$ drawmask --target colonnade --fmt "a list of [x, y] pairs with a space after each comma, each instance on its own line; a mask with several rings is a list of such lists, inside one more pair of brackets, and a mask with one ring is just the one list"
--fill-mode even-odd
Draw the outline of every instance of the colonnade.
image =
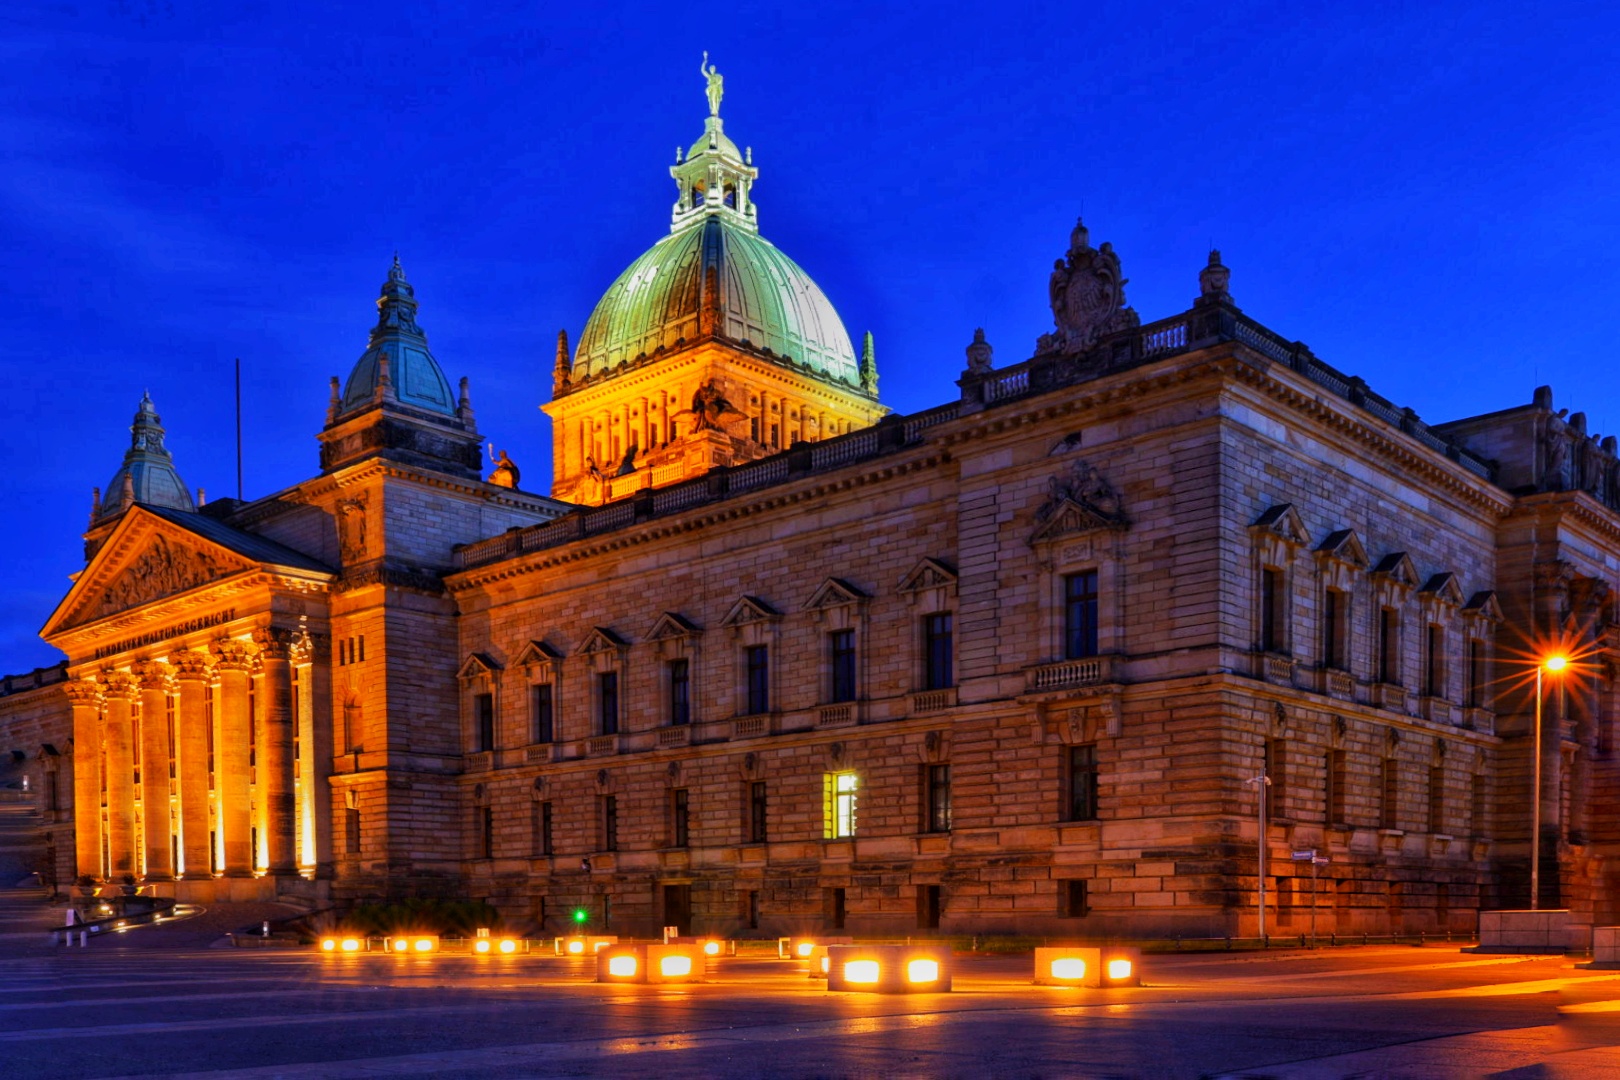
[[307, 635], [263, 627], [249, 638], [221, 638], [203, 649], [188, 649], [85, 675], [64, 685], [71, 704], [75, 752], [76, 872], [99, 878], [141, 877], [148, 881], [195, 880], [216, 876], [293, 875], [314, 865], [313, 790], [313, 683], [308, 674], [315, 652]]

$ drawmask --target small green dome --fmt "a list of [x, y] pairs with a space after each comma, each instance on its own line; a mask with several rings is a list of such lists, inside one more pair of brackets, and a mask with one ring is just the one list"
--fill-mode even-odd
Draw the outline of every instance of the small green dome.
[[599, 376], [640, 357], [697, 341], [711, 324], [714, 336], [804, 369], [823, 379], [858, 386], [860, 382], [856, 357], [844, 325], [821, 289], [791, 258], [728, 214], [710, 213], [665, 237], [628, 266], [603, 296], [587, 322], [574, 357], [572, 372], [575, 380]]
[[113, 475], [93, 516], [93, 523], [115, 516], [127, 508], [126, 493], [130, 502], [194, 512], [196, 505], [189, 490], [174, 468], [172, 456], [164, 444], [165, 431], [149, 395], [144, 392], [131, 428], [131, 444], [120, 467]]

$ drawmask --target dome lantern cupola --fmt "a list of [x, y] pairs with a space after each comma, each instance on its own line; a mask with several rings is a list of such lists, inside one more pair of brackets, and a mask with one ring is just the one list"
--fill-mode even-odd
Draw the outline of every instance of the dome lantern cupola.
[[165, 432], [149, 394], [144, 392], [130, 429], [132, 438], [121, 465], [109, 482], [92, 516], [92, 525], [117, 516], [134, 503], [164, 507], [185, 511], [195, 511], [196, 505], [189, 491], [174, 467], [172, 456], [164, 444]]
[[542, 407], [553, 420], [553, 496], [590, 505], [613, 500], [642, 488], [681, 482], [718, 465], [738, 464], [871, 425], [888, 412], [876, 399], [876, 369], [869, 352], [859, 360], [843, 323], [826, 295], [799, 265], [759, 234], [752, 192], [757, 175], [750, 150], [742, 150], [727, 136], [719, 116], [724, 80], [703, 54], [708, 110], [703, 135], [669, 169], [678, 189], [669, 232], [633, 261], [608, 288], [588, 318], [570, 361], [562, 337], [552, 381], [552, 400]]

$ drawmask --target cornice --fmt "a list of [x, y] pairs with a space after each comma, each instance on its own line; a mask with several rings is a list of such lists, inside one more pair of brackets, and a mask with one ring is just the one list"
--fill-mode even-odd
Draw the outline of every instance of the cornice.
[[463, 593], [500, 580], [524, 576], [551, 568], [753, 516], [781, 508], [939, 466], [950, 459], [950, 455], [926, 444], [909, 449], [925, 453], [903, 460], [895, 456], [873, 462], [856, 473], [843, 475], [819, 474], [814, 477], [817, 482], [803, 486], [784, 484], [755, 493], [728, 498], [644, 523], [623, 528], [446, 575], [443, 580], [446, 589], [452, 594]]
[[1613, 543], [1620, 544], [1620, 515], [1604, 506], [1585, 492], [1574, 491], [1536, 493], [1517, 497], [1509, 517], [1533, 516], [1544, 517], [1550, 515], [1560, 518], [1568, 517], [1592, 530]]

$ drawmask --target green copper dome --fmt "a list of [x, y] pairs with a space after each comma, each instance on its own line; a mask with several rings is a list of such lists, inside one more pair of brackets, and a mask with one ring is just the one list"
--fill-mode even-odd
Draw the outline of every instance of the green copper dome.
[[131, 444], [119, 469], [114, 473], [93, 513], [92, 524], [117, 515], [134, 503], [194, 512], [196, 506], [189, 490], [176, 471], [171, 454], [164, 444], [165, 431], [149, 395], [144, 392], [131, 428]]
[[671, 350], [711, 335], [805, 369], [823, 379], [859, 386], [858, 366], [849, 335], [826, 295], [794, 261], [731, 214], [700, 214], [637, 258], [610, 287], [587, 321], [574, 357], [572, 374], [575, 381], [597, 376], [662, 349]]

